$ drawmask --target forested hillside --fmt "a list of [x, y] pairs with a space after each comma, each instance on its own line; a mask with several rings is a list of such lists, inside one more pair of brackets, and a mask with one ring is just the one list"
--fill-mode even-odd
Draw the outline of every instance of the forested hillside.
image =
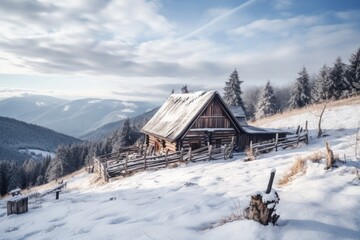
[[20, 161], [28, 158], [28, 156], [19, 152], [20, 149], [37, 149], [51, 152], [55, 152], [56, 148], [60, 145], [65, 145], [80, 142], [78, 139], [58, 133], [49, 129], [31, 124], [30, 124], [13, 119], [5, 117], [0, 117], [0, 160], [16, 160]]

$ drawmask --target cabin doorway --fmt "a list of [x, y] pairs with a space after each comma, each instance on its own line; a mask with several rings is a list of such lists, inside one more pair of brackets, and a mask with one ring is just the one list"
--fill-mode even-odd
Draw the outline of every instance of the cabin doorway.
[[200, 148], [201, 144], [200, 140], [191, 140], [189, 144], [192, 150], [196, 150], [196, 149]]
[[155, 147], [154, 145], [155, 149], [155, 152], [160, 152], [160, 144], [157, 140], [155, 143]]

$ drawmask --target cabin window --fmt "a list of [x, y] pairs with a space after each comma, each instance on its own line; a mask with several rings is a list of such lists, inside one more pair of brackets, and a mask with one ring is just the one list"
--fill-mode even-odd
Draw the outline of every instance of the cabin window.
[[162, 140], [162, 147], [165, 148], [166, 148], [166, 141], [164, 140]]
[[196, 150], [196, 149], [200, 148], [200, 144], [201, 146], [200, 141], [191, 141], [190, 144], [190, 146], [192, 150]]
[[221, 139], [217, 139], [216, 142], [216, 148], [220, 148], [221, 146]]

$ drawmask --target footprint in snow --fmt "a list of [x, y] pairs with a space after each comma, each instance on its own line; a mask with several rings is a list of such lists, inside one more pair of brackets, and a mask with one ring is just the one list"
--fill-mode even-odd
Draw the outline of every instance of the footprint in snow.
[[190, 187], [198, 185], [198, 184], [191, 182], [187, 182], [183, 185], [186, 187]]
[[224, 181], [224, 179], [223, 178], [218, 176], [217, 178], [216, 176], [216, 180], [220, 182], [220, 181]]
[[119, 218], [115, 218], [109, 221], [109, 224], [119, 224], [129, 220], [128, 218], [124, 217], [117, 217]]

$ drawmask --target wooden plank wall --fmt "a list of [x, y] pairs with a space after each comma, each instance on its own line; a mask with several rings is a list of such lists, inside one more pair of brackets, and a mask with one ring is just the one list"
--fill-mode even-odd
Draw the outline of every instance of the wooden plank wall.
[[203, 113], [195, 122], [192, 128], [231, 128], [233, 127], [230, 120], [226, 115], [222, 108], [222, 107], [217, 99], [214, 99], [208, 106]]

